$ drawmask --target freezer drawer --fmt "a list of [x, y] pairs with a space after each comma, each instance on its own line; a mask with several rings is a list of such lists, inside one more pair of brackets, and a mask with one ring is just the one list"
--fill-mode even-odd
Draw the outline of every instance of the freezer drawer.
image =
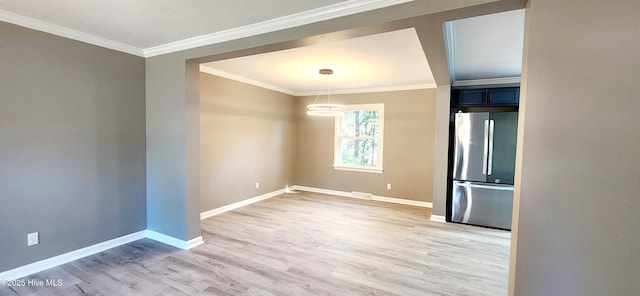
[[513, 199], [513, 185], [501, 185], [486, 183], [482, 183], [454, 181], [452, 193], [452, 206], [451, 221], [456, 222], [511, 230]]

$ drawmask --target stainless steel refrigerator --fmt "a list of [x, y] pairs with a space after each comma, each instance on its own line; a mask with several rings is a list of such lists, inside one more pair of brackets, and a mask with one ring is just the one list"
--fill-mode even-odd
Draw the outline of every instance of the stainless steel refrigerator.
[[450, 202], [451, 212], [450, 221], [510, 230], [511, 226], [513, 198], [513, 184], [515, 165], [515, 156], [517, 133], [517, 112], [474, 112], [464, 113], [460, 112], [455, 114], [455, 130], [454, 135], [452, 189]]

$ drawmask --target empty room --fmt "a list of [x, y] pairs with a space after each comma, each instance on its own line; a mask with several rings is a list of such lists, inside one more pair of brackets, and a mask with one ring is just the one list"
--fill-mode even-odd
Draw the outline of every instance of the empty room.
[[229, 1], [93, 1], [85, 3], [38, 1], [0, 1], [0, 295], [635, 295], [639, 288], [640, 254], [637, 144], [640, 134], [633, 112], [640, 107], [638, 78], [640, 41], [637, 0], [601, 2], [533, 0], [413, 0]]

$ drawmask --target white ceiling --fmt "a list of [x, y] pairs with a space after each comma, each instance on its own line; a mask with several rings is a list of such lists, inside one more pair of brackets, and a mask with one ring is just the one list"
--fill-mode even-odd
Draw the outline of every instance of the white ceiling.
[[326, 78], [318, 73], [319, 69], [329, 68], [335, 71], [328, 79], [333, 93], [364, 92], [424, 88], [436, 88], [435, 81], [415, 30], [412, 28], [316, 45], [206, 63], [200, 67], [205, 72], [295, 95], [314, 95], [324, 84]]
[[522, 9], [447, 22], [445, 26], [448, 37], [447, 56], [453, 82], [459, 81], [513, 77], [520, 77], [522, 69], [522, 62], [524, 31], [524, 9]]
[[[216, 75], [295, 95], [312, 95], [323, 86], [324, 78], [317, 71], [322, 68], [332, 68], [336, 71], [330, 78], [332, 90], [337, 93], [369, 92], [406, 89], [435, 88], [436, 84], [422, 47], [414, 29], [401, 30], [336, 42], [220, 61], [204, 64], [201, 70]], [[447, 22], [444, 33], [448, 37], [447, 52], [451, 81], [454, 85], [502, 83], [516, 83], [520, 81], [523, 48], [524, 28], [524, 10], [522, 9]]]
[[288, 0], [279, 0], [276, 6], [264, 1], [234, 0], [191, 0], [169, 1], [147, 0], [110, 0], [106, 1], [68, 0], [32, 0], [26, 1], [0, 0], [0, 9], [65, 27], [73, 28], [105, 38], [140, 48], [148, 48], [188, 38], [264, 21], [341, 2], [341, 0], [318, 0], [310, 1]]
[[[319, 0], [311, 1], [289, 0], [266, 1], [236, 0], [191, 0], [169, 1], [147, 0], [23, 0], [0, 0], [0, 20], [30, 28], [145, 57], [256, 35], [415, 1], [411, 0]], [[207, 65], [211, 71], [224, 76], [293, 94], [301, 95], [316, 91], [324, 78], [316, 72], [321, 68], [334, 68], [335, 74], [330, 77], [333, 90], [345, 92], [378, 91], [435, 87], [434, 78], [414, 28], [392, 32], [224, 61], [220, 61]], [[448, 54], [450, 69], [455, 81], [473, 79], [520, 76], [524, 12], [521, 10], [448, 22]], [[443, 40], [421, 40], [427, 44], [439, 43]], [[442, 65], [444, 57], [437, 56], [434, 63]], [[436, 8], [446, 4], [433, 0]], [[426, 1], [418, 3], [426, 7], [432, 3]]]
[[150, 56], [279, 30], [409, 2], [414, 0], [317, 0], [311, 1], [289, 0], [266, 1], [236, 0], [189, 0], [169, 1], [145, 0], [0, 0], [0, 21], [3, 21], [142, 56]]

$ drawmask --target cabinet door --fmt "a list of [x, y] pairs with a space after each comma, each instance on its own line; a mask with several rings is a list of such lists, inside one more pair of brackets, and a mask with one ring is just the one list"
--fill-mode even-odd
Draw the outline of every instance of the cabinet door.
[[519, 101], [519, 87], [508, 87], [506, 88], [502, 88], [488, 89], [487, 102], [490, 105], [518, 105]]
[[458, 105], [460, 106], [481, 105], [485, 103], [485, 97], [486, 89], [469, 89], [467, 90], [460, 90], [458, 98]]

